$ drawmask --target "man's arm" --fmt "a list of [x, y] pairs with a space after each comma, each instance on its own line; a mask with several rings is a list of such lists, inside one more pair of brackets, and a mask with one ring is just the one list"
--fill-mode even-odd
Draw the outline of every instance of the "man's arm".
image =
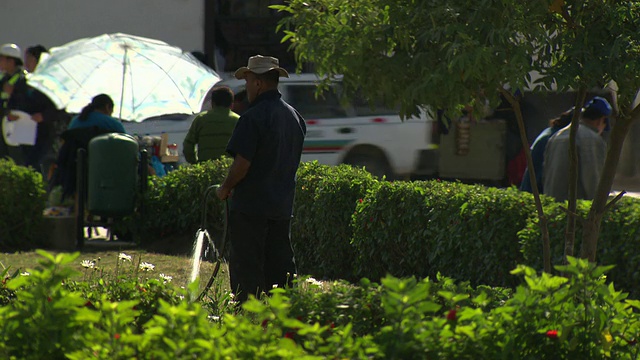
[[217, 195], [219, 199], [224, 200], [228, 198], [231, 192], [235, 187], [246, 175], [250, 167], [251, 162], [240, 155], [238, 153], [235, 157], [228, 174], [223, 183], [217, 190]]
[[195, 146], [197, 142], [197, 132], [198, 116], [193, 121], [188, 131], [188, 132], [183, 141], [183, 153], [187, 162], [191, 164], [196, 164]]

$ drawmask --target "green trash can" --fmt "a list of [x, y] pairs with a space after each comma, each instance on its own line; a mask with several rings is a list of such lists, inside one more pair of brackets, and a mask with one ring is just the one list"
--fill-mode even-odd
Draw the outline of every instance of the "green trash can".
[[88, 144], [87, 200], [88, 211], [93, 215], [108, 217], [118, 217], [130, 215], [134, 212], [135, 201], [138, 178], [138, 159], [139, 149], [138, 142], [130, 135], [118, 133], [112, 133], [94, 137]]

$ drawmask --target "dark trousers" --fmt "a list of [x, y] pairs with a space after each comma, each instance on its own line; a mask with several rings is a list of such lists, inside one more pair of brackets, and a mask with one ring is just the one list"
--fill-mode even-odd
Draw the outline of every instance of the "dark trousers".
[[290, 239], [290, 230], [291, 220], [273, 220], [263, 217], [249, 215], [235, 211], [230, 211], [229, 230], [230, 253], [229, 266], [231, 287], [236, 296], [236, 300], [243, 302], [247, 299], [249, 294], [259, 295], [263, 292], [268, 292], [274, 284], [280, 287], [291, 285], [293, 276], [295, 272], [294, 256]]

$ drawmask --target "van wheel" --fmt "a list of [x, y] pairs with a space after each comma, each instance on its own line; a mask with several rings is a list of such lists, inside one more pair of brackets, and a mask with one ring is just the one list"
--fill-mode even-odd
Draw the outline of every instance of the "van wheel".
[[385, 156], [378, 149], [377, 153], [357, 153], [349, 154], [345, 159], [343, 163], [358, 167], [362, 167], [374, 176], [380, 179], [385, 176], [387, 180], [393, 180], [394, 175]]

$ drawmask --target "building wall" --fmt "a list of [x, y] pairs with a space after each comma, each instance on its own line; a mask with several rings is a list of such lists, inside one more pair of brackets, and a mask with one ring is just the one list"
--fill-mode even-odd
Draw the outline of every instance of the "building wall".
[[186, 51], [204, 51], [204, 0], [31, 0], [22, 0], [16, 1], [0, 0], [0, 43], [17, 43], [22, 49], [37, 44], [41, 44], [48, 48], [61, 45], [80, 38], [97, 36], [102, 34], [119, 32], [158, 39], [179, 47]]

